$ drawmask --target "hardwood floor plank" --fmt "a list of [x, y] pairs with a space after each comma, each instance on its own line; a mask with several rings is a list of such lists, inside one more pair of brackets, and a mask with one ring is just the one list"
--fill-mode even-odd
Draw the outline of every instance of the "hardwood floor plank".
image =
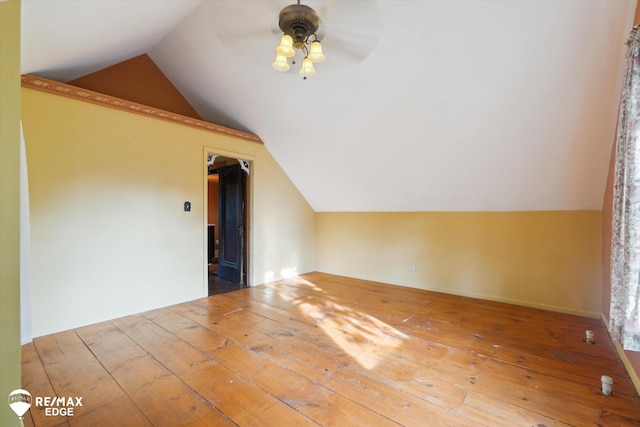
[[[111, 373], [120, 386], [126, 391], [131, 399], [149, 421], [150, 426], [201, 426], [230, 424], [228, 420], [208, 402], [188, 387], [165, 366], [149, 354], [144, 349], [114, 325], [109, 322], [77, 329], [79, 334], [95, 354], [95, 356]], [[131, 322], [129, 318], [119, 319], [118, 323], [127, 324]], [[200, 367], [206, 364], [200, 362]]]
[[211, 402], [238, 425], [243, 426], [317, 426], [318, 424], [265, 391], [243, 379], [218, 363], [214, 363], [191, 372], [184, 376], [184, 381], [201, 395]]
[[467, 385], [448, 375], [426, 369], [416, 370], [414, 366], [403, 366], [384, 363], [374, 369], [368, 370], [356, 365], [352, 365], [345, 368], [397, 389], [404, 391], [450, 412], [454, 412], [462, 403], [467, 392]]
[[410, 426], [414, 425], [423, 426], [471, 426], [488, 425], [469, 420], [457, 419], [455, 410], [448, 411], [401, 389], [350, 370], [340, 370], [329, 377], [325, 382], [327, 387], [368, 407], [402, 425]]
[[314, 382], [302, 375], [290, 370], [280, 367], [251, 351], [231, 343], [220, 348], [213, 354], [217, 361], [248, 381], [269, 392], [283, 402], [322, 425], [365, 425], [388, 426], [397, 424], [373, 411], [328, 389], [321, 384]]
[[207, 309], [197, 306], [187, 304], [176, 309], [180, 313], [219, 334], [224, 336], [238, 344], [244, 347], [252, 348], [268, 346], [272, 344], [275, 340], [316, 355], [324, 360], [326, 366], [330, 366], [336, 369], [351, 362], [349, 358], [341, 349], [334, 346], [325, 346], [312, 342], [299, 339], [291, 334], [286, 334], [275, 337], [267, 334], [256, 328], [249, 328], [234, 321], [223, 317], [216, 317], [212, 319], [207, 313]]
[[140, 411], [128, 396], [124, 396], [118, 400], [96, 408], [79, 416], [69, 417], [69, 425], [72, 427], [76, 426], [81, 427], [85, 426], [98, 427], [110, 427], [117, 425], [139, 426], [141, 427], [154, 425]]
[[506, 365], [493, 362], [485, 364], [486, 370], [474, 380], [478, 387], [476, 391], [496, 401], [502, 402], [534, 412], [539, 408], [543, 408], [546, 415], [556, 420], [573, 425], [578, 425], [582, 422], [591, 421], [595, 424], [598, 420], [591, 418], [594, 414], [609, 411], [626, 416], [633, 412], [640, 413], [640, 408], [632, 408], [620, 404], [623, 400], [612, 399], [600, 393], [597, 384], [590, 386], [581, 385], [531, 372], [512, 365]]
[[93, 353], [98, 361], [107, 369], [123, 390], [130, 395], [143, 388], [148, 386], [154, 381], [170, 377], [171, 373], [110, 322], [106, 322], [80, 328], [76, 331]]
[[[551, 316], [541, 317], [541, 313], [548, 313], [540, 310], [468, 298], [458, 297], [452, 301], [450, 296], [438, 294], [423, 304], [416, 303], [416, 298], [401, 299], [396, 297], [390, 300], [401, 304], [401, 310], [394, 310], [392, 316], [384, 320], [392, 326], [397, 326], [410, 321], [406, 326], [413, 324], [421, 326], [434, 324], [452, 329], [459, 334], [464, 331], [469, 335], [491, 336], [494, 340], [504, 336], [512, 340], [525, 340], [533, 345], [542, 344], [557, 345], [558, 341], [563, 342], [566, 350], [617, 360], [612, 354], [613, 347], [607, 338], [606, 331], [600, 321], [589, 319], [589, 328], [596, 331], [603, 339], [600, 345], [587, 345], [582, 342], [585, 330], [565, 327], [561, 329], [548, 321], [546, 317], [559, 317], [567, 320], [582, 320], [576, 316], [563, 315], [555, 313]], [[373, 295], [360, 295], [356, 301], [358, 306], [380, 310], [385, 305], [389, 303], [389, 299], [376, 293], [368, 292]], [[306, 291], [305, 300], [315, 299], [317, 304], [326, 304], [323, 300], [318, 298], [318, 291], [295, 289], [295, 296], [299, 298]], [[268, 285], [284, 294], [289, 291], [292, 285], [279, 283]], [[331, 291], [331, 297], [339, 299], [343, 295], [349, 295], [342, 291]], [[532, 322], [523, 322], [518, 316], [526, 318], [536, 316], [543, 319]], [[486, 316], [487, 310], [491, 310], [491, 316]], [[404, 320], [400, 324], [399, 319], [404, 316]]]
[[141, 347], [175, 375], [179, 377], [190, 371], [198, 368], [209, 363], [209, 359], [202, 353], [189, 344], [160, 326], [143, 316], [129, 316], [112, 321], [112, 324], [122, 331], [133, 341]]
[[[362, 411], [363, 408], [345, 401], [343, 397], [338, 395], [327, 395], [327, 390], [323, 388], [316, 390], [308, 378], [300, 375], [293, 375], [293, 371], [287, 370], [259, 356], [260, 353], [241, 348], [229, 341], [209, 354], [222, 364], [251, 382], [263, 387], [271, 389], [271, 393], [323, 425], [351, 425], [358, 420], [370, 420], [365, 425], [383, 425], [384, 420]], [[283, 332], [277, 324], [276, 326], [266, 330], [277, 336], [282, 335], [290, 336], [289, 330]], [[320, 382], [328, 377], [324, 374], [320, 379], [314, 374], [313, 379]], [[266, 320], [260, 323], [260, 327], [273, 321]], [[285, 389], [273, 388], [284, 385], [288, 385]], [[346, 405], [349, 410], [341, 411], [341, 407]], [[172, 329], [173, 333], [180, 334], [180, 330]], [[294, 394], [300, 395], [302, 392], [302, 397], [292, 398]], [[156, 321], [161, 320], [156, 314]], [[296, 386], [292, 389], [291, 384]], [[165, 322], [169, 324], [174, 322]]]
[[[329, 372], [338, 370], [340, 367], [316, 355], [302, 350], [293, 349], [282, 342], [265, 336], [261, 344], [257, 345], [255, 341], [246, 348], [260, 355], [281, 367], [300, 373], [313, 380], [321, 381]], [[196, 348], [208, 355], [219, 347], [227, 345], [229, 339], [171, 310], [165, 309], [161, 311], [157, 310], [144, 314], [166, 329], [188, 342]]]
[[459, 414], [465, 417], [482, 423], [488, 426], [506, 425], [527, 427], [532, 426], [569, 426], [571, 425], [532, 411], [527, 410], [519, 406], [509, 404], [497, 399], [493, 399], [481, 393], [470, 392], [467, 395], [463, 404], [460, 409]]
[[[304, 332], [301, 332], [300, 324], [296, 324], [293, 328], [289, 325], [283, 329], [278, 331], [277, 327], [274, 328], [272, 319], [268, 321], [262, 321], [258, 327], [264, 332], [272, 334], [276, 331], [275, 334], [280, 336], [289, 334], [293, 334], [299, 339], [305, 339]], [[294, 296], [289, 295], [287, 299], [292, 300], [298, 298], [304, 297], [307, 304], [312, 304], [321, 305], [326, 308], [327, 302], [313, 294], [313, 291], [307, 291], [305, 296], [305, 290], [299, 290], [297, 289]], [[484, 336], [476, 333], [469, 337], [471, 346], [467, 348], [472, 354], [476, 349], [477, 339], [484, 339]], [[460, 335], [452, 334], [447, 334], [447, 336], [453, 336], [455, 337], [453, 345], [460, 346]], [[501, 348], [500, 344], [492, 344], [492, 348]], [[274, 289], [278, 289], [279, 283], [271, 285]], [[460, 311], [446, 312], [447, 313], [452, 313], [459, 315]], [[416, 391], [414, 386], [412, 384], [414, 390], [419, 396], [421, 391]], [[539, 351], [540, 345], [536, 344], [536, 351]], [[429, 398], [434, 398], [433, 393], [428, 394]], [[583, 357], [583, 355], [579, 354], [574, 357], [578, 358]], [[326, 316], [328, 312], [324, 311], [321, 316]], [[332, 297], [336, 299], [336, 293], [332, 293]], [[271, 326], [271, 329], [267, 330], [263, 328]], [[416, 317], [415, 315], [407, 319], [410, 320]], [[595, 360], [599, 363], [602, 362], [599, 358]], [[236, 307], [242, 304], [231, 304]], [[251, 310], [255, 310], [255, 306], [248, 309]], [[267, 316], [263, 311], [260, 315]], [[515, 337], [516, 339], [520, 336], [516, 333]], [[594, 366], [589, 366], [589, 368], [597, 368]], [[364, 305], [360, 303], [359, 306], [361, 307]], [[247, 308], [246, 304], [242, 307]], [[458, 332], [460, 329], [457, 324]], [[501, 341], [504, 346], [506, 343]], [[286, 286], [280, 286], [281, 289]], [[443, 322], [445, 325], [449, 326], [448, 324]], [[487, 332], [481, 329], [480, 330], [486, 333]], [[513, 316], [510, 312], [509, 316]], [[271, 317], [275, 317], [272, 314]], [[584, 345], [581, 342], [580, 345]], [[468, 333], [471, 334], [470, 330]]]
[[218, 334], [188, 318], [175, 312], [169, 308], [163, 308], [144, 313], [144, 316], [192, 345], [203, 353], [207, 354], [225, 343], [226, 338]]
[[[55, 396], [55, 392], [45, 370], [35, 347], [34, 343], [29, 343], [22, 346], [22, 387], [30, 392], [34, 396]], [[36, 425], [46, 427], [52, 427], [62, 425], [68, 425], [67, 421], [67, 417], [55, 416], [57, 417], [46, 416], [44, 407], [33, 404], [27, 416], [25, 416], [25, 425]]]
[[119, 400], [126, 395], [109, 373], [95, 357], [80, 338], [75, 331], [67, 331], [34, 339], [34, 344], [42, 361], [43, 366], [50, 380], [56, 396], [67, 398], [82, 397], [83, 406], [74, 408], [74, 417], [79, 417], [95, 409]]
[[[633, 416], [640, 413], [640, 402], [629, 399], [618, 399], [600, 394], [600, 373], [594, 375], [590, 384], [581, 384], [565, 379], [553, 377], [540, 373], [533, 372], [513, 365], [506, 365], [494, 362], [483, 365], [483, 375], [477, 379], [477, 384], [481, 385], [485, 382], [493, 387], [503, 381], [496, 381], [497, 378], [504, 378], [511, 388], [510, 393], [513, 398], [520, 389], [523, 395], [528, 392], [535, 396], [562, 396], [562, 401], [552, 401], [545, 407], [549, 410], [556, 405], [558, 413], [568, 413], [567, 405], [579, 411], [589, 408], [597, 408], [626, 415]], [[530, 400], [526, 395], [520, 398]]]
[[[25, 424], [37, 426], [170, 425], [316, 425], [492, 426], [640, 426], [640, 400], [600, 320], [318, 273], [314, 273], [219, 295], [36, 339], [33, 345], [23, 346], [23, 384], [40, 394], [84, 395], [83, 412], [68, 418], [47, 419], [33, 407]], [[600, 376], [604, 374], [614, 377], [614, 396], [600, 394]], [[587, 328], [596, 332], [596, 345], [581, 342]]]

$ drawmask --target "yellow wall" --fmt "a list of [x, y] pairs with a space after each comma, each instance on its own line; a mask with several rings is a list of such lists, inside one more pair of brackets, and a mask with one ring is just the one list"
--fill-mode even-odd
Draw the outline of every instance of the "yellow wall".
[[[317, 250], [317, 266], [319, 271], [450, 293], [508, 302], [558, 311], [598, 317], [601, 303], [600, 278], [601, 211], [552, 211], [548, 212], [445, 212], [319, 213], [316, 220]], [[410, 270], [411, 264], [416, 264], [416, 272]]]
[[13, 389], [20, 388], [21, 380], [20, 326], [20, 210], [20, 83], [20, 0], [11, 0], [6, 2], [0, 2], [0, 180], [0, 399], [0, 426], [19, 426], [17, 418], [6, 403], [7, 396]]
[[[22, 108], [29, 176], [31, 217], [33, 337], [196, 298], [206, 295], [206, 152], [252, 160], [252, 198], [251, 285], [257, 285], [293, 270], [301, 273], [315, 270], [314, 212], [287, 177], [264, 146], [168, 122], [24, 88]], [[184, 201], [192, 202], [192, 212], [183, 212]]]

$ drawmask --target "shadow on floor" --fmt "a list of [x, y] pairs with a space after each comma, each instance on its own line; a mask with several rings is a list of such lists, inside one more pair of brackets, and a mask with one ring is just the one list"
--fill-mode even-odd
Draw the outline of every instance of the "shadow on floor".
[[225, 293], [242, 289], [246, 287], [242, 284], [237, 283], [218, 278], [218, 275], [212, 272], [209, 272], [208, 277], [208, 296]]

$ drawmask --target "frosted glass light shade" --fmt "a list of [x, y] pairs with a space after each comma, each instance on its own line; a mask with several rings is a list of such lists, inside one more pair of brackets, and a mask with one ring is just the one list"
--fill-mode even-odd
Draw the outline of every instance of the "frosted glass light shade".
[[293, 40], [291, 36], [286, 34], [282, 36], [280, 44], [276, 49], [277, 54], [286, 57], [292, 57], [295, 55], [295, 51], [293, 47]]
[[277, 54], [274, 62], [271, 66], [276, 70], [281, 72], [285, 72], [288, 71], [290, 67], [285, 56], [278, 54]]
[[300, 71], [300, 75], [302, 75], [306, 80], [306, 77], [314, 76], [316, 72], [313, 66], [313, 62], [307, 56], [303, 61], [302, 67]]
[[326, 58], [322, 51], [322, 47], [319, 41], [315, 41], [311, 44], [310, 48], [310, 52], [308, 56], [310, 60], [314, 63], [316, 63], [323, 62]]

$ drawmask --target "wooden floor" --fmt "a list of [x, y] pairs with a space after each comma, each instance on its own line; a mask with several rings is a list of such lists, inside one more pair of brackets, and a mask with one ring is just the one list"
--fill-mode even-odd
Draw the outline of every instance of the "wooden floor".
[[[82, 397], [82, 406], [75, 407], [73, 417], [46, 417], [44, 408], [32, 407], [24, 425], [133, 426], [172, 426], [261, 425], [302, 427], [307, 425], [354, 426], [621, 426], [640, 425], [640, 400], [614, 350], [601, 321], [508, 305], [315, 273], [296, 278], [224, 294], [35, 339], [23, 348], [23, 387], [36, 396]], [[604, 374], [614, 378], [613, 397], [600, 394], [600, 377]], [[595, 331], [596, 345], [583, 343], [586, 328]]]
[[208, 296], [210, 296], [225, 293], [239, 290], [245, 288], [244, 284], [237, 283], [223, 279], [222, 279], [216, 274], [209, 272], [208, 277]]

